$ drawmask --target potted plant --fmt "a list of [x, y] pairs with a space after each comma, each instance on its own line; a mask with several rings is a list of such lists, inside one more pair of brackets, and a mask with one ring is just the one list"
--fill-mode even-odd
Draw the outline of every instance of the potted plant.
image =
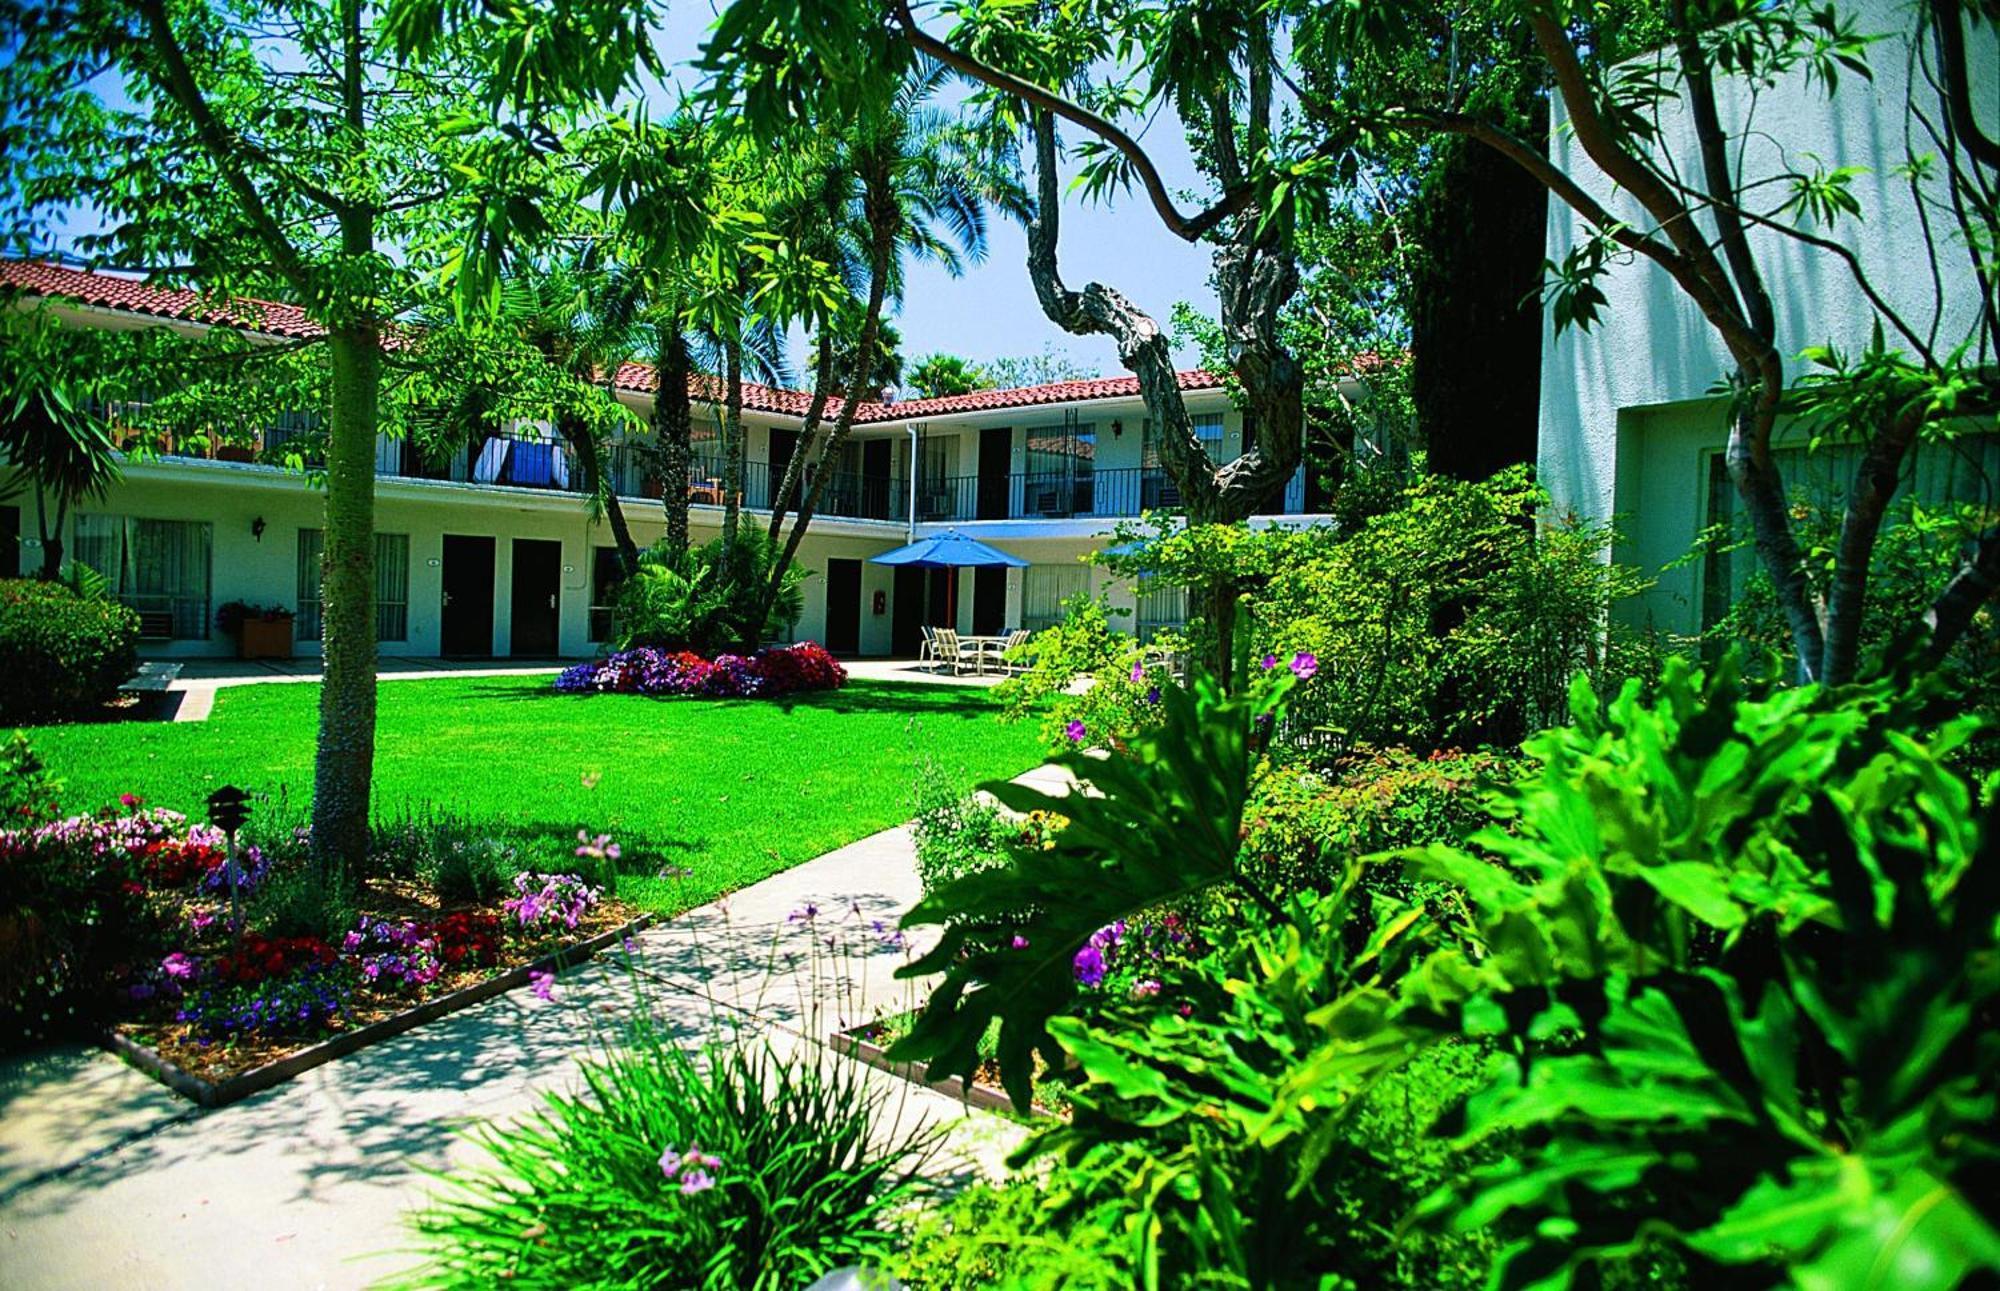
[[267, 607], [233, 600], [221, 606], [217, 613], [218, 626], [236, 638], [239, 659], [269, 658], [288, 659], [293, 656], [293, 612], [282, 607]]

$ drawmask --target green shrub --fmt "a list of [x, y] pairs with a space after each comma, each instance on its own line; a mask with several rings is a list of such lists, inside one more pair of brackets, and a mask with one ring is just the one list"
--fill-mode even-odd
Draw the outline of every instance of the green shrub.
[[892, 1107], [857, 1065], [824, 1059], [787, 1063], [762, 1040], [696, 1053], [640, 1023], [623, 1045], [584, 1067], [584, 1093], [550, 1093], [543, 1111], [521, 1124], [482, 1132], [493, 1169], [462, 1173], [412, 1223], [433, 1262], [410, 1278], [412, 1286], [562, 1288], [637, 1286], [762, 1291], [801, 1287], [843, 1264], [880, 1264], [895, 1248], [887, 1217], [913, 1197], [934, 1133], [897, 1127]]
[[1067, 1222], [1050, 1203], [1045, 1179], [1028, 1174], [1001, 1185], [979, 1184], [962, 1191], [940, 1206], [910, 1212], [904, 1223], [901, 1252], [886, 1268], [911, 1291], [985, 1291], [999, 1286], [1021, 1291], [1121, 1291], [1133, 1285], [1134, 1243], [1121, 1234], [1088, 1221]]
[[934, 762], [926, 761], [919, 769], [914, 791], [913, 831], [917, 871], [923, 891], [929, 894], [963, 875], [1004, 863], [1006, 843], [1015, 831], [1001, 811], [989, 801], [970, 793], [967, 788], [943, 773]]
[[33, 750], [24, 732], [16, 731], [0, 750], [0, 828], [28, 828], [54, 820], [60, 815], [62, 783], [52, 776]]
[[[1343, 759], [1325, 772], [1290, 766], [1277, 768], [1258, 780], [1244, 817], [1244, 857], [1278, 892], [1329, 891], [1341, 880], [1349, 859], [1416, 845], [1459, 842], [1487, 821], [1486, 800], [1491, 788], [1514, 777], [1520, 760], [1497, 753], [1442, 751], [1423, 759], [1406, 750], [1391, 749]], [[1406, 900], [1419, 897], [1398, 864], [1369, 865], [1363, 882], [1372, 890]]]
[[0, 671], [0, 722], [68, 715], [110, 701], [137, 669], [138, 617], [132, 610], [107, 599], [82, 596], [61, 584], [31, 580], [0, 579]]
[[781, 555], [761, 528], [746, 525], [732, 547], [719, 539], [677, 554], [660, 545], [642, 554], [640, 566], [617, 593], [612, 644], [618, 650], [645, 647], [692, 651], [707, 657], [720, 652], [753, 650], [759, 642], [789, 633], [803, 613], [803, 584], [809, 573], [797, 565], [787, 566], [768, 618], [756, 622], [756, 601]]
[[301, 858], [273, 860], [268, 873], [244, 902], [245, 925], [271, 937], [315, 937], [335, 943], [356, 924], [358, 913], [353, 880], [343, 867], [326, 870]]
[[[1505, 1283], [1557, 1273], [1567, 1283], [1654, 1240], [1669, 1243], [1694, 1266], [1759, 1285], [1945, 1287], [1999, 1273], [2000, 1052], [1991, 1025], [2000, 1001], [2000, 808], [1951, 765], [1976, 729], [1936, 683], [1888, 677], [1835, 691], [1744, 681], [1732, 656], [1708, 674], [1671, 664], [1651, 702], [1634, 682], [1607, 706], [1579, 687], [1573, 726], [1542, 733], [1527, 748], [1541, 766], [1495, 804], [1507, 827], [1411, 855], [1420, 876], [1463, 886], [1466, 917], [1458, 944], [1440, 949], [1408, 983], [1412, 1010], [1484, 1030], [1512, 1052], [1489, 1068], [1458, 1143], [1472, 1147], [1502, 1134], [1526, 1143], [1430, 1198], [1422, 1217], [1456, 1233], [1499, 1226], [1518, 1237], [1499, 1273]], [[1581, 1032], [1581, 1046], [1546, 1040]]]

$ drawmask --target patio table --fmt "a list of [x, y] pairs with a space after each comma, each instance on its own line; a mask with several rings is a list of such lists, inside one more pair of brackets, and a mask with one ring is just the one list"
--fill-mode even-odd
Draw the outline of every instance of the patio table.
[[986, 676], [986, 665], [990, 659], [1000, 666], [1003, 672], [1005, 665], [1001, 658], [1008, 638], [1006, 634], [996, 635], [962, 635], [958, 638], [962, 649], [972, 653], [975, 666], [976, 675]]

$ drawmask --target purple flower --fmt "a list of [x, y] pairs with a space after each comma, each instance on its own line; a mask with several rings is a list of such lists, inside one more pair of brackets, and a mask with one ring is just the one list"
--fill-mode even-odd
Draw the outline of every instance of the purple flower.
[[715, 1185], [715, 1179], [704, 1170], [698, 1168], [683, 1173], [680, 1182], [680, 1191], [684, 1194], [694, 1194], [708, 1190]]
[[819, 913], [819, 909], [815, 903], [809, 902], [802, 908], [794, 911], [788, 916], [788, 922], [803, 922], [810, 923], [814, 921]]
[[1028, 938], [1018, 933], [1013, 935], [1011, 942], [1011, 948], [1015, 950], [1023, 950], [1029, 947], [1030, 943]]
[[1158, 705], [1161, 701], [1161, 692], [1159, 686], [1153, 686], [1148, 691], [1146, 697], [1146, 702], [1150, 705]]
[[530, 992], [535, 998], [546, 1001], [553, 999], [554, 974], [548, 971], [537, 970], [530, 973]]
[[1267, 653], [1261, 661], [1261, 667], [1265, 670], [1270, 670], [1276, 667], [1278, 661], [1276, 655]]
[[1072, 719], [1066, 724], [1064, 731], [1066, 738], [1072, 743], [1080, 743], [1085, 737], [1088, 731], [1082, 720]]
[[672, 1180], [679, 1172], [683, 1159], [680, 1153], [669, 1146], [661, 1155], [659, 1159], [659, 1165], [663, 1174], [667, 1179]]
[[1100, 986], [1106, 978], [1107, 970], [1102, 952], [1095, 944], [1087, 944], [1076, 953], [1073, 962], [1073, 973], [1077, 982], [1084, 987], [1093, 988]]
[[179, 982], [191, 981], [195, 973], [195, 961], [183, 952], [172, 952], [161, 961], [161, 970], [168, 979]]
[[1318, 666], [1316, 656], [1310, 652], [1298, 652], [1290, 663], [1290, 669], [1301, 681], [1309, 679], [1316, 673]]
[[1135, 662], [1131, 668], [1130, 679], [1134, 682], [1138, 682], [1144, 680], [1144, 670], [1141, 664]]

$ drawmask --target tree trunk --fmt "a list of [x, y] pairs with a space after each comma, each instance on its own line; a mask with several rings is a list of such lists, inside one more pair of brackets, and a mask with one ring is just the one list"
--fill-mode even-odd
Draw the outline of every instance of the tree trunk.
[[312, 848], [323, 873], [334, 862], [360, 863], [369, 845], [371, 784], [376, 708], [376, 631], [374, 597], [374, 491], [381, 362], [378, 325], [366, 320], [331, 328], [332, 391], [326, 468], [324, 549], [322, 573], [323, 671], [312, 818]]
[[63, 538], [67, 514], [67, 500], [59, 503], [54, 526], [48, 523], [45, 493], [38, 487], [36, 492], [37, 520], [42, 546], [42, 565], [39, 577], [44, 581], [56, 581], [60, 579], [65, 548]]
[[665, 517], [665, 539], [668, 551], [677, 557], [689, 547], [689, 490], [691, 462], [691, 438], [690, 363], [686, 341], [676, 312], [674, 320], [660, 325], [658, 375], [652, 422], [657, 442]]
[[745, 467], [745, 450], [742, 420], [742, 343], [740, 334], [724, 339], [724, 360], [725, 402], [722, 428], [724, 511], [722, 534], [725, 551], [734, 545], [740, 518]]
[[615, 481], [607, 478], [596, 435], [588, 426], [574, 419], [565, 419], [558, 427], [559, 433], [574, 455], [583, 474], [582, 483], [586, 496], [597, 499], [603, 507], [607, 524], [612, 534], [622, 576], [629, 577], [638, 568], [638, 550], [632, 536], [619, 498]]
[[799, 443], [787, 465], [782, 481], [773, 497], [768, 536], [774, 546], [778, 541], [787, 511], [791, 508], [817, 444], [817, 435], [830, 394], [833, 364], [833, 347], [831, 329], [823, 326], [817, 347], [813, 393], [803, 424]]
[[[1122, 364], [1136, 376], [1147, 410], [1159, 432], [1162, 463], [1180, 491], [1189, 524], [1234, 523], [1256, 514], [1293, 474], [1303, 455], [1303, 371], [1278, 339], [1279, 314], [1299, 285], [1289, 228], [1262, 229], [1260, 213], [1253, 208], [1237, 216], [1233, 235], [1214, 255], [1222, 326], [1248, 411], [1258, 422], [1258, 444], [1220, 467], [1206, 454], [1185, 406], [1167, 338], [1152, 318], [1117, 291], [1093, 281], [1077, 292], [1065, 288], [1058, 269], [1060, 195], [1053, 116], [1039, 111], [1034, 118], [1038, 195], [1036, 212], [1028, 227], [1028, 269], [1040, 303], [1050, 320], [1075, 335], [1104, 334], [1115, 340]], [[1206, 604], [1214, 637], [1209, 665], [1227, 683], [1230, 671], [1229, 638], [1233, 635], [1234, 589], [1223, 579], [1190, 589], [1191, 609]]]

